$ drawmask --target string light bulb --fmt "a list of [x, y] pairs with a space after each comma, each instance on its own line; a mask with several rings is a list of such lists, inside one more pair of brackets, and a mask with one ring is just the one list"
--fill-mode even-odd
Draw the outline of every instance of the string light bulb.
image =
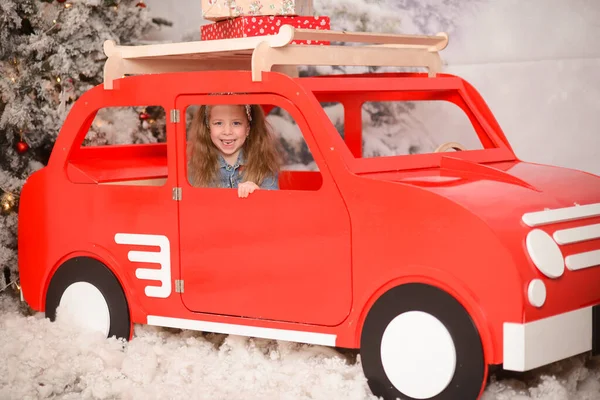
[[5, 213], [8, 213], [13, 210], [13, 209], [16, 204], [16, 196], [10, 192], [5, 192], [0, 198], [0, 210]]

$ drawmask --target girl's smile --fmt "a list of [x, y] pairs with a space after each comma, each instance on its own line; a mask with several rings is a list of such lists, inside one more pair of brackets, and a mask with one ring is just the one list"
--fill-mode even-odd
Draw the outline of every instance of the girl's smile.
[[230, 138], [229, 140], [221, 139], [221, 141], [225, 147], [233, 147], [234, 143], [235, 143], [235, 139], [231, 140]]

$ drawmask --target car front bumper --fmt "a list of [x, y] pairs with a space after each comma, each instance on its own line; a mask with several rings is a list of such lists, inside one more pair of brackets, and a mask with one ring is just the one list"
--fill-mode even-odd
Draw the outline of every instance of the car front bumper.
[[591, 350], [594, 355], [600, 352], [600, 304], [583, 308], [531, 322], [525, 323], [504, 323], [503, 330], [503, 369], [515, 371], [526, 371], [580, 354]]

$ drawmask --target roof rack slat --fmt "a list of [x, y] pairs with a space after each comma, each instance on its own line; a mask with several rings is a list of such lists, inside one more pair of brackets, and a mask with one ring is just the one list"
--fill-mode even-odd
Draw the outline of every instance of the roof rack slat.
[[404, 49], [400, 52], [394, 47], [386, 47], [326, 46], [304, 46], [300, 45], [277, 48], [271, 48], [265, 43], [261, 43], [254, 52], [252, 59], [252, 79], [260, 82], [263, 71], [270, 71], [273, 66], [280, 65], [313, 65], [364, 66], [383, 66], [424, 67], [428, 69], [429, 76], [435, 76], [442, 68], [441, 60], [437, 52], [432, 52], [411, 48]]
[[435, 36], [396, 34], [364, 32], [333, 31], [323, 30], [301, 29], [297, 28], [294, 31], [293, 40], [300, 40], [327, 41], [336, 42], [363, 43], [376, 44], [389, 44], [409, 46], [425, 47], [433, 51], [441, 51], [448, 45], [448, 35], [445, 33], [439, 33]]

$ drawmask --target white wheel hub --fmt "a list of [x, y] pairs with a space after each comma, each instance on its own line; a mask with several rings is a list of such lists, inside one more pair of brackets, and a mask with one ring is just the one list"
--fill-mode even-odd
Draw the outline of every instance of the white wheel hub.
[[428, 399], [437, 395], [443, 391], [451, 381], [456, 369], [456, 350], [451, 335], [441, 321], [427, 313], [419, 311], [411, 311], [400, 314], [389, 323], [384, 332], [381, 344], [381, 359], [384, 370], [389, 380], [399, 391], [408, 396], [418, 399]]
[[96, 331], [108, 336], [110, 325], [110, 313], [106, 300], [100, 291], [93, 285], [87, 282], [76, 282], [67, 287], [62, 296], [57, 311], [56, 321], [66, 322], [84, 330]]

